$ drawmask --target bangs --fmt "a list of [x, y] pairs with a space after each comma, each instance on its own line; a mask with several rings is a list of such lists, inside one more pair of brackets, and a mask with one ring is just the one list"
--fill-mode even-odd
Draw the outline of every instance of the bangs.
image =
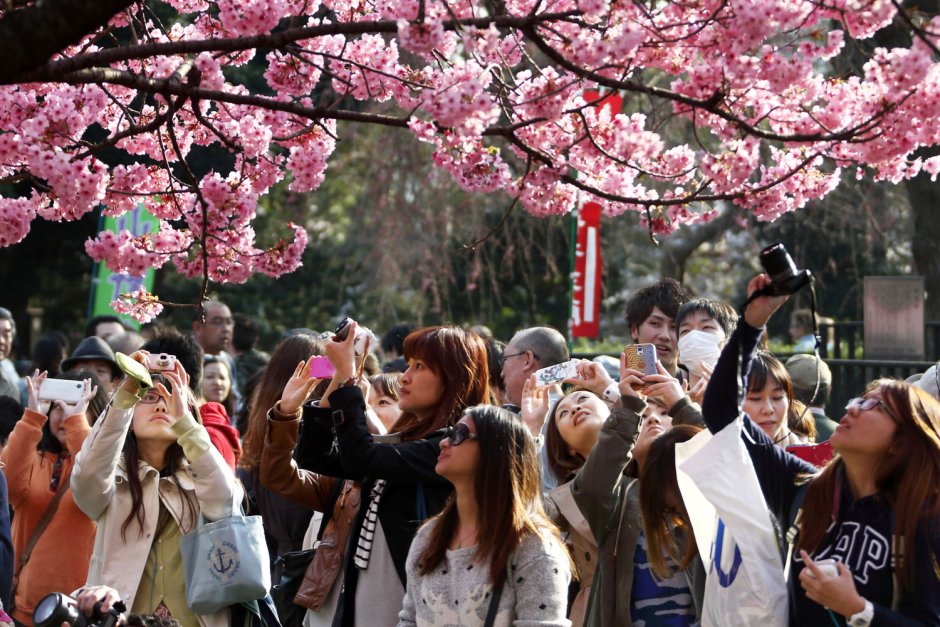
[[786, 392], [788, 397], [792, 397], [792, 384], [788, 372], [782, 362], [770, 354], [762, 351], [757, 353], [752, 361], [747, 380], [747, 392], [761, 392], [771, 380], [781, 387]]
[[406, 362], [412, 359], [418, 359], [423, 361], [436, 375], [443, 376], [446, 352], [446, 337], [441, 337], [446, 334], [447, 329], [442, 327], [420, 329], [409, 334], [405, 339], [403, 356]]

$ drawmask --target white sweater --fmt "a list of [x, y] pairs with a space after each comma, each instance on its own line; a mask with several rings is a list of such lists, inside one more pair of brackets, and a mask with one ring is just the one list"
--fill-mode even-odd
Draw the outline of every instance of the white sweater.
[[[427, 544], [436, 520], [432, 520], [418, 531], [411, 546], [406, 563], [407, 585], [402, 609], [399, 615], [399, 627], [449, 625], [480, 626], [485, 622], [492, 593], [488, 563], [475, 562], [476, 547], [448, 550], [445, 559], [430, 573], [423, 575], [418, 574], [418, 559]], [[554, 539], [530, 535], [522, 543], [507, 563], [507, 578], [504, 586], [494, 627], [568, 627], [571, 623], [565, 618], [570, 574], [569, 562], [560, 544]]]

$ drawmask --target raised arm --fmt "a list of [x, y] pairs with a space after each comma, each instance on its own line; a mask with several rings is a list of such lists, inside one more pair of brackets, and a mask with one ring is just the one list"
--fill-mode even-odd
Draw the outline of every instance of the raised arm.
[[300, 419], [293, 416], [281, 416], [274, 408], [267, 414], [267, 427], [259, 470], [261, 483], [271, 490], [306, 507], [322, 512], [329, 506], [332, 487], [335, 479], [299, 468], [292, 457], [297, 441]]
[[107, 508], [115, 488], [115, 472], [121, 457], [124, 440], [131, 423], [137, 398], [125, 389], [119, 388], [116, 394], [83, 443], [81, 449], [76, 457], [71, 476], [71, 487], [76, 504], [91, 520], [97, 520]]
[[332, 415], [342, 464], [347, 473], [359, 472], [363, 476], [409, 482], [425, 482], [447, 484], [446, 480], [436, 474], [435, 468], [440, 451], [439, 443], [444, 434], [438, 434], [424, 439], [393, 444], [378, 443], [368, 431], [365, 412], [365, 404], [362, 392], [357, 386], [345, 386], [338, 389], [330, 395], [329, 401], [333, 411]]
[[[740, 414], [746, 390], [746, 377], [766, 323], [776, 310], [786, 301], [787, 297], [758, 296], [749, 303], [741, 320], [722, 351], [705, 393], [702, 409], [705, 424], [712, 433], [716, 433], [734, 421]], [[815, 474], [815, 467], [787, 453], [779, 447], [755, 424], [745, 414], [743, 439], [752, 461], [767, 504], [778, 515], [786, 515], [797, 491], [796, 478], [799, 474]], [[770, 278], [762, 274], [752, 279], [748, 286], [749, 297], [770, 283]]]
[[643, 400], [633, 396], [624, 395], [601, 429], [597, 442], [571, 486], [571, 492], [578, 507], [584, 515], [599, 546], [607, 535], [609, 522], [620, 505], [622, 482], [630, 480], [623, 473], [632, 456], [632, 450], [639, 432], [641, 417], [646, 405]]
[[622, 482], [630, 479], [624, 476], [624, 470], [632, 458], [632, 451], [636, 441], [646, 404], [634, 389], [643, 386], [642, 373], [626, 368], [625, 354], [621, 354], [621, 374], [618, 389], [621, 394], [620, 401], [602, 427], [598, 440], [571, 486], [572, 496], [591, 527], [592, 533], [600, 546], [607, 534], [609, 521], [618, 509], [622, 498]]

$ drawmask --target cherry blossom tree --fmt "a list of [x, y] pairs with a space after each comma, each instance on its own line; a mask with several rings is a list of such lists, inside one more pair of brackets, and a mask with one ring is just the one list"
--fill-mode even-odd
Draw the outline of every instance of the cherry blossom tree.
[[[257, 242], [252, 227], [260, 198], [280, 183], [299, 193], [321, 185], [343, 124], [358, 123], [405, 129], [434, 148], [433, 161], [468, 191], [507, 194], [510, 212], [518, 206], [536, 216], [568, 213], [580, 202], [598, 201], [608, 217], [639, 211], [652, 237], [716, 218], [716, 201], [727, 201], [767, 222], [829, 194], [845, 174], [899, 182], [923, 172], [940, 173], [940, 157], [917, 158], [914, 151], [940, 143], [939, 20], [903, 10], [895, 0], [689, 0], [679, 1], [517, 0], [183, 0], [147, 1], [8, 0], [0, 11], [0, 40], [10, 62], [0, 72], [0, 162], [0, 247], [15, 244], [27, 234], [33, 219], [73, 220], [100, 207], [107, 215], [119, 215], [141, 203], [161, 221], [158, 231], [144, 235], [104, 233], [86, 243], [87, 253], [115, 271], [137, 273], [172, 262], [181, 273], [208, 281], [240, 283], [256, 272], [276, 277], [296, 269], [308, 240], [302, 225], [285, 224], [284, 239], [268, 246]], [[869, 39], [891, 23], [904, 25], [915, 36], [910, 47], [876, 48], [858, 75], [836, 75], [829, 61], [849, 43]], [[612, 111], [587, 94], [614, 91], [644, 97], [650, 110]], [[158, 315], [163, 305], [156, 296], [140, 291], [118, 305], [142, 320]], [[199, 175], [191, 160], [196, 149], [218, 151], [224, 164]], [[262, 66], [265, 88], [251, 90], [239, 68]]]

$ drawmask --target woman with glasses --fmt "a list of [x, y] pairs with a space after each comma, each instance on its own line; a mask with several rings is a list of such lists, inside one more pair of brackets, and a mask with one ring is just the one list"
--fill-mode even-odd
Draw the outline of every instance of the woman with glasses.
[[454, 493], [441, 512], [421, 528], [411, 546], [407, 562], [407, 587], [398, 627], [446, 625], [507, 625], [558, 626], [571, 624], [565, 617], [570, 561], [553, 524], [547, 519], [540, 503], [539, 463], [534, 443], [523, 423], [510, 411], [490, 406], [480, 406], [467, 410], [456, 425], [447, 430], [434, 470], [454, 486]]
[[[212, 522], [232, 515], [234, 506], [244, 494], [230, 467], [215, 448], [201, 423], [185, 370], [177, 360], [173, 370], [150, 374], [154, 385], [146, 390], [132, 377], [125, 378], [79, 451], [72, 473], [71, 485], [76, 504], [97, 526], [85, 589], [103, 599], [111, 588], [117, 589], [131, 613], [176, 619], [184, 627], [229, 627], [230, 617], [227, 609], [211, 615], [198, 615], [187, 606], [180, 538], [196, 529], [200, 514]], [[146, 364], [146, 351], [137, 351], [131, 358]]]
[[304, 404], [316, 381], [309, 378], [310, 360], [299, 366], [271, 414], [274, 419], [289, 420], [303, 413], [302, 428], [295, 457], [299, 467], [322, 475], [361, 481], [362, 502], [352, 527], [343, 562], [343, 587], [332, 625], [392, 625], [397, 621], [406, 582], [405, 561], [415, 533], [421, 522], [440, 511], [453, 488], [435, 472], [443, 430], [457, 422], [466, 408], [489, 400], [487, 356], [484, 341], [477, 335], [457, 327], [445, 326], [419, 329], [406, 336], [403, 353], [408, 367], [400, 380], [399, 407], [402, 411], [391, 436], [374, 437], [368, 429], [355, 345], [357, 326], [353, 322], [345, 341], [327, 340], [325, 351], [336, 372], [319, 402]]
[[26, 379], [28, 398], [27, 408], [11, 434], [0, 458], [9, 488], [9, 501], [15, 513], [12, 528], [16, 576], [14, 608], [9, 611], [20, 624], [32, 624], [32, 613], [37, 603], [48, 593], [73, 590], [84, 583], [88, 560], [91, 556], [95, 529], [94, 524], [76, 505], [69, 483], [74, 460], [97, 417], [107, 404], [107, 398], [95, 375], [87, 371], [70, 371], [57, 377], [81, 385], [82, 396], [75, 402], [60, 400], [40, 400], [39, 393], [48, 372], [36, 372]]
[[[900, 381], [884, 379], [872, 382], [861, 397], [851, 400], [830, 441], [837, 456], [821, 471], [774, 445], [773, 440], [748, 417], [744, 418], [744, 439], [768, 506], [779, 524], [790, 593], [790, 625], [940, 625], [940, 403], [922, 391]], [[764, 325], [788, 297], [754, 294], [772, 283], [767, 275], [758, 275], [748, 285], [749, 301], [742, 321], [723, 351], [704, 397], [703, 412], [708, 429], [716, 433], [736, 419], [741, 398], [740, 376], [747, 376]]]

